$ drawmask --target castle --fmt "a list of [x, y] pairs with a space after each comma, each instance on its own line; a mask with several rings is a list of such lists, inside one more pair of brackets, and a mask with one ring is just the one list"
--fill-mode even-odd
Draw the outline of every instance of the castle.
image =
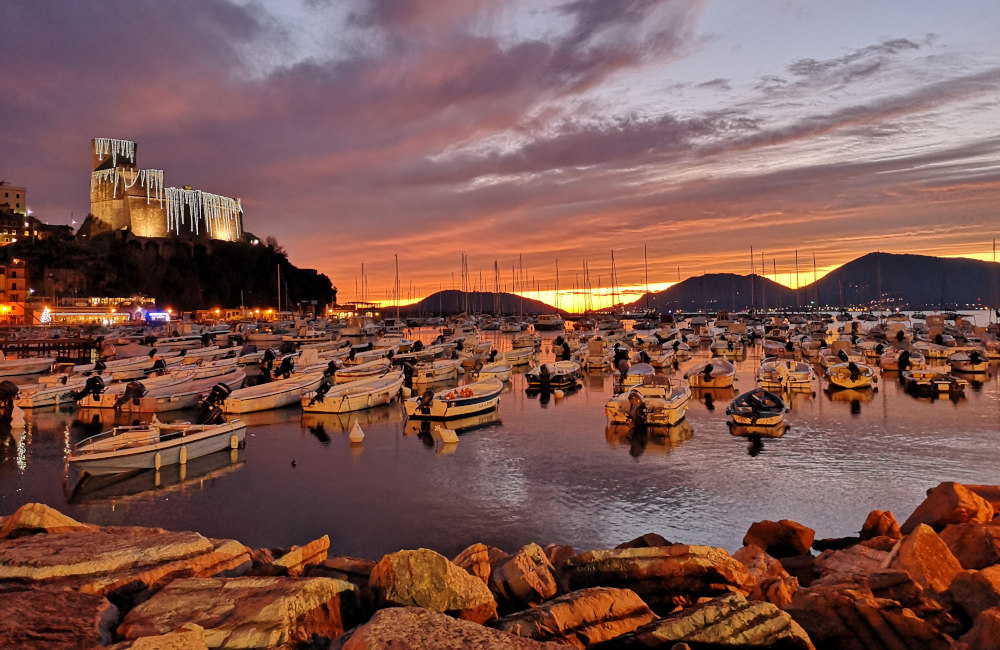
[[138, 168], [136, 164], [136, 143], [132, 141], [107, 138], [95, 138], [91, 141], [92, 161], [90, 210], [95, 226], [102, 230], [130, 229], [136, 237], [170, 237], [183, 236], [229, 241], [239, 241], [243, 238], [242, 209], [240, 200], [192, 189], [186, 186], [182, 189], [164, 186], [162, 170]]

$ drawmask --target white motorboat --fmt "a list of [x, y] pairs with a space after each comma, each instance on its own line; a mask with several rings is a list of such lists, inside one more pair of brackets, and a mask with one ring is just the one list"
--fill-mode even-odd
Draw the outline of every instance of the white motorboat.
[[514, 365], [509, 362], [495, 362], [483, 366], [477, 373], [477, 378], [480, 380], [491, 378], [495, 378], [501, 381], [508, 381], [511, 377]]
[[338, 384], [353, 382], [358, 380], [381, 376], [391, 367], [392, 363], [390, 359], [385, 358], [382, 358], [357, 365], [349, 366], [336, 370], [334, 377], [334, 382]]
[[147, 388], [144, 381], [131, 382], [115, 402], [114, 406], [119, 412], [134, 413], [155, 413], [194, 408], [220, 384], [230, 393], [242, 387], [246, 379], [245, 369], [235, 367], [227, 374], [198, 378], [176, 385]]
[[407, 416], [416, 419], [447, 419], [464, 417], [496, 409], [505, 384], [498, 379], [492, 378], [437, 393], [429, 388], [421, 395], [409, 398], [404, 403]]
[[692, 393], [687, 381], [644, 383], [611, 398], [605, 405], [605, 414], [611, 424], [627, 424], [651, 427], [658, 426], [674, 426], [685, 418]]
[[616, 381], [623, 386], [635, 386], [644, 383], [655, 375], [655, 370], [649, 363], [637, 363], [629, 365], [624, 378], [621, 378], [618, 369], [611, 373], [617, 377]]
[[947, 357], [947, 361], [950, 367], [953, 372], [976, 373], [984, 373], [988, 371], [989, 367], [989, 361], [984, 351], [973, 350], [969, 352], [961, 351], [951, 354]]
[[736, 368], [732, 363], [721, 357], [714, 358], [698, 363], [685, 372], [684, 376], [693, 388], [724, 388], [733, 386], [736, 375]]
[[812, 391], [812, 382], [816, 379], [812, 365], [806, 362], [784, 359], [766, 358], [762, 360], [757, 373], [757, 381], [766, 390], [797, 390]]
[[420, 362], [414, 365], [414, 373], [412, 379], [413, 384], [421, 384], [432, 383], [457, 379], [460, 369], [461, 363], [461, 359], [437, 359], [430, 361]]
[[830, 385], [838, 388], [851, 389], [871, 388], [877, 382], [877, 375], [874, 369], [869, 365], [853, 362], [835, 364], [827, 368], [826, 372]]
[[217, 451], [241, 446], [245, 440], [246, 424], [237, 419], [220, 424], [160, 423], [155, 417], [148, 425], [115, 427], [111, 430], [86, 439], [76, 444], [68, 458], [69, 465], [92, 475], [112, 474], [135, 470], [156, 469], [166, 465], [182, 464]]
[[82, 375], [72, 375], [62, 374], [62, 382], [49, 382], [26, 386], [22, 386], [18, 395], [14, 400], [14, 404], [23, 409], [37, 408], [75, 402], [72, 394], [84, 386], [88, 378]]
[[234, 391], [223, 401], [222, 408], [224, 413], [246, 413], [272, 409], [299, 403], [302, 393], [316, 390], [325, 377], [323, 371], [314, 371], [303, 373], [294, 373], [287, 378], [275, 380], [253, 386], [245, 387]]
[[0, 350], [0, 377], [6, 377], [36, 374], [49, 372], [56, 363], [56, 359], [48, 357], [8, 358]]
[[307, 413], [341, 413], [362, 410], [389, 403], [399, 394], [404, 381], [404, 373], [400, 370], [392, 370], [383, 374], [359, 379], [342, 384], [335, 384], [326, 379], [315, 390], [303, 393], [300, 399], [303, 411]]
[[[115, 408], [115, 404], [128, 388], [129, 383], [123, 382], [106, 384], [100, 376], [95, 375], [88, 378], [81, 390], [76, 393], [76, 400], [79, 406], [86, 408]], [[176, 388], [194, 380], [194, 372], [190, 370], [184, 370], [146, 377], [142, 383], [146, 390], [158, 389], [167, 387]]]
[[559, 314], [540, 314], [537, 319], [534, 326], [537, 331], [547, 330], [556, 331], [565, 331], [565, 321]]
[[529, 364], [536, 350], [532, 347], [522, 347], [509, 350], [503, 352], [503, 359], [515, 366]]
[[967, 380], [949, 374], [927, 369], [929, 370], [909, 370], [901, 372], [901, 377], [907, 391], [918, 396], [934, 396], [942, 394], [957, 395], [962, 395], [968, 385]]
[[575, 361], [565, 360], [542, 364], [524, 374], [529, 390], [546, 390], [565, 389], [573, 387], [581, 376], [581, 365]]

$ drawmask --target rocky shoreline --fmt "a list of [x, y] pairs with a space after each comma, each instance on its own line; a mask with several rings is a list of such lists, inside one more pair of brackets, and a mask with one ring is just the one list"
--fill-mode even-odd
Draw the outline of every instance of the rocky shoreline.
[[900, 526], [891, 512], [872, 511], [855, 538], [817, 539], [813, 530], [789, 520], [756, 522], [749, 528], [739, 551], [669, 542], [653, 532], [612, 549], [579, 552], [568, 546], [529, 544], [511, 553], [476, 543], [451, 560], [429, 549], [403, 550], [373, 561], [330, 554], [327, 536], [290, 549], [253, 549], [237, 541], [147, 527], [101, 527], [78, 522], [43, 504], [28, 504], [0, 519], [0, 648], [341, 648], [345, 650], [392, 648], [797, 648], [1000, 648], [1000, 517], [1000, 487], [943, 483], [929, 490], [927, 498]]

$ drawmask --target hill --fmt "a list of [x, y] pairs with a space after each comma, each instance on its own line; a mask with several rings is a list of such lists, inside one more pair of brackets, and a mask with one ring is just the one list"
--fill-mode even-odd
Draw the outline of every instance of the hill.
[[662, 291], [651, 293], [625, 307], [630, 310], [648, 307], [661, 312], [672, 311], [704, 311], [713, 312], [721, 310], [742, 311], [755, 307], [759, 309], [796, 305], [795, 291], [755, 274], [750, 276], [727, 273], [713, 273], [689, 278]]
[[473, 313], [523, 314], [527, 315], [550, 314], [557, 313], [565, 317], [567, 313], [543, 302], [504, 292], [499, 293], [472, 291], [474, 292], [463, 292], [459, 290], [445, 290], [437, 292], [418, 302], [400, 308], [400, 315], [405, 316], [428, 316], [444, 314], [455, 314], [467, 311]]

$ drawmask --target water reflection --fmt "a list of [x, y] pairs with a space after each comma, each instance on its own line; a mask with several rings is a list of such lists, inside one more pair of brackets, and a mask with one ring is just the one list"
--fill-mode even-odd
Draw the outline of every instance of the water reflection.
[[630, 456], [637, 457], [646, 453], [653, 454], [667, 454], [692, 436], [693, 430], [689, 421], [685, 419], [674, 425], [667, 427], [638, 427], [625, 423], [610, 423], [605, 426], [605, 437], [609, 445], [613, 448], [628, 446]]

